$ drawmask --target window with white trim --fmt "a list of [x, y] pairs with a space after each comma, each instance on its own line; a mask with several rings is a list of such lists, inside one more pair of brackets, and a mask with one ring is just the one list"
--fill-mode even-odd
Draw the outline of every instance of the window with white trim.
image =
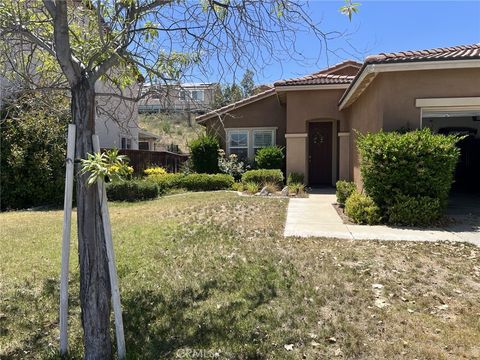
[[236, 154], [239, 159], [247, 159], [249, 156], [249, 130], [229, 130], [228, 133], [227, 150], [228, 154]]
[[253, 130], [253, 151], [255, 155], [259, 149], [266, 147], [275, 145], [274, 134], [274, 130], [268, 129], [263, 129], [259, 130]]

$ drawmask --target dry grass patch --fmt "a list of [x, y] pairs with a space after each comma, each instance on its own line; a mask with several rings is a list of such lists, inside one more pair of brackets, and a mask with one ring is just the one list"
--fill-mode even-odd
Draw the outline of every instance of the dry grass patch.
[[[352, 359], [435, 359], [478, 358], [480, 349], [480, 250], [470, 245], [445, 243], [366, 242], [287, 238], [282, 237], [287, 200], [256, 197], [240, 197], [232, 193], [213, 192], [178, 195], [142, 203], [110, 205], [122, 296], [128, 353], [131, 359], [177, 358], [178, 351], [201, 349], [218, 352], [221, 358], [236, 359]], [[16, 212], [0, 214], [2, 258], [0, 265], [0, 358], [55, 358], [57, 349], [58, 279], [60, 264], [60, 243], [62, 212]], [[75, 248], [72, 252], [70, 336], [73, 359], [82, 357], [78, 296], [78, 269]]]

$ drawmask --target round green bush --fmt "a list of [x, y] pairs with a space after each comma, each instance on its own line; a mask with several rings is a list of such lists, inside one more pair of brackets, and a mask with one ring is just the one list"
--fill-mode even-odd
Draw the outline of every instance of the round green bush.
[[242, 182], [244, 184], [253, 182], [261, 186], [263, 186], [268, 183], [276, 184], [279, 186], [283, 185], [284, 177], [282, 171], [279, 169], [259, 169], [255, 170], [251, 170], [246, 172], [242, 175]]
[[336, 182], [336, 193], [337, 203], [343, 206], [345, 203], [348, 197], [357, 189], [355, 183], [353, 182], [341, 180]]
[[284, 162], [284, 148], [276, 146], [268, 146], [258, 150], [255, 157], [255, 163], [257, 168], [262, 169], [279, 169], [283, 168]]
[[361, 159], [361, 173], [366, 193], [374, 199], [376, 204], [383, 208], [399, 195], [418, 196], [424, 196], [439, 199], [442, 207], [445, 206], [453, 180], [454, 172], [460, 152], [455, 144], [460, 138], [453, 135], [446, 136], [433, 134], [429, 129], [422, 129], [401, 134], [397, 132], [381, 132], [372, 134], [358, 135], [357, 143]]
[[218, 161], [218, 152], [220, 148], [219, 141], [215, 136], [211, 135], [204, 135], [190, 142], [188, 145], [190, 152], [190, 159], [193, 170], [198, 173], [204, 173], [213, 174], [219, 172]]
[[387, 208], [388, 223], [395, 225], [424, 226], [432, 224], [442, 216], [442, 209], [440, 201], [438, 198], [433, 198], [425, 196], [412, 197], [405, 195], [399, 195], [395, 197], [393, 204]]
[[362, 194], [355, 190], [347, 199], [345, 205], [345, 212], [348, 217], [354, 222], [358, 224], [366, 224], [370, 225], [377, 224], [381, 221], [381, 214], [380, 209], [375, 203], [372, 198], [366, 195]]
[[159, 195], [159, 189], [155, 182], [146, 180], [129, 180], [131, 181], [126, 181], [107, 183], [107, 187], [106, 187], [108, 199], [114, 201], [135, 201], [151, 199], [157, 198]]

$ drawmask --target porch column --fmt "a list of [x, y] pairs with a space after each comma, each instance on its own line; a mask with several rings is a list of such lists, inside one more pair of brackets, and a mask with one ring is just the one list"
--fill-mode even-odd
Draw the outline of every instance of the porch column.
[[339, 148], [339, 180], [350, 180], [350, 132], [338, 132]]
[[285, 135], [286, 141], [286, 169], [287, 175], [292, 172], [300, 173], [304, 175], [304, 182], [307, 183], [308, 181], [308, 153], [307, 149], [308, 141], [308, 133], [292, 133]]

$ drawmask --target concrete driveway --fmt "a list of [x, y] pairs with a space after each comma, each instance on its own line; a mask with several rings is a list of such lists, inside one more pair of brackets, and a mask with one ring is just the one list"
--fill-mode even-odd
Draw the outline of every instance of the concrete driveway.
[[328, 187], [328, 189], [318, 189], [309, 194], [309, 198], [298, 198], [290, 199], [288, 207], [287, 217], [283, 236], [314, 237], [322, 237], [355, 240], [436, 241], [464, 241], [480, 246], [480, 203], [470, 196], [453, 198], [447, 214], [455, 220], [454, 224], [445, 227], [429, 228], [396, 227], [380, 225], [376, 226], [344, 224], [332, 204], [336, 203], [335, 190]]

